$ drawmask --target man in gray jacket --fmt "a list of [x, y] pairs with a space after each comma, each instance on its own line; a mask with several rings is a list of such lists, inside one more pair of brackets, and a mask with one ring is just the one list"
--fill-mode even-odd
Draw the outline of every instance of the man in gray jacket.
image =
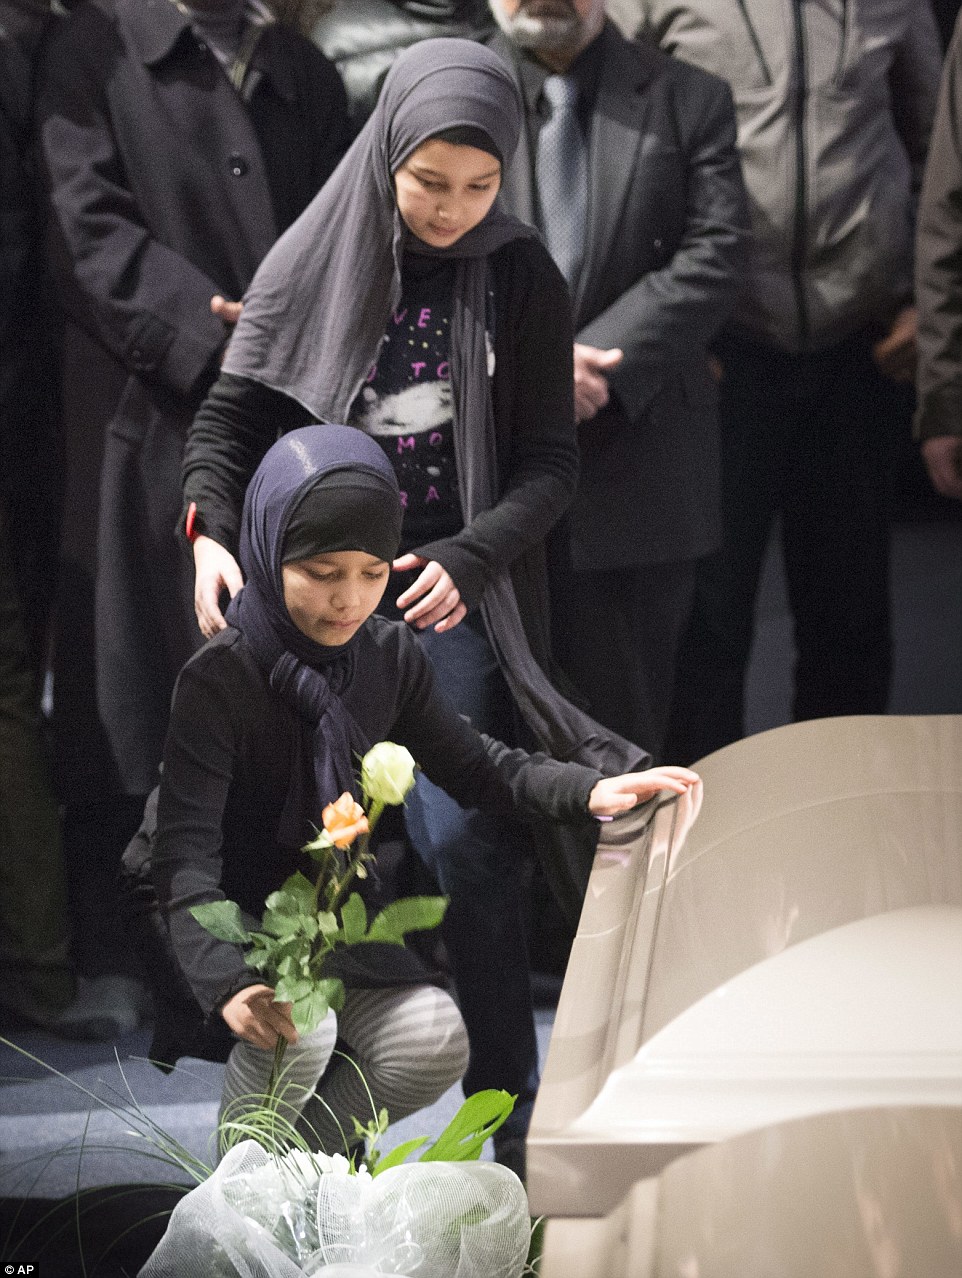
[[720, 361], [725, 539], [722, 551], [703, 565], [678, 677], [669, 751], [681, 758], [694, 759], [743, 735], [743, 685], [753, 632], [753, 606], [768, 535], [779, 512], [797, 649], [794, 718], [885, 711], [891, 666], [888, 578], [887, 464], [878, 374], [910, 381], [915, 364], [915, 312], [912, 306], [912, 238], [916, 203], [935, 106], [941, 58], [939, 38], [928, 0], [889, 0], [883, 5], [840, 0], [637, 0], [642, 33], [668, 51], [728, 80], [734, 93], [742, 162], [752, 211], [751, 261], [734, 327], [716, 352]]
[[962, 19], [948, 50], [940, 99], [919, 209], [916, 284], [919, 312], [919, 353], [917, 433], [932, 484], [942, 495], [962, 501], [962, 126]]

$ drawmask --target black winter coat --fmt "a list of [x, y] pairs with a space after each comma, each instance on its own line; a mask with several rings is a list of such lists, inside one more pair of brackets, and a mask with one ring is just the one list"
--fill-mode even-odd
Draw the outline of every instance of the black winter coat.
[[71, 318], [93, 341], [93, 358], [83, 370], [86, 389], [103, 386], [107, 401], [85, 415], [108, 422], [100, 484], [95, 632], [98, 711], [113, 759], [115, 780], [127, 793], [146, 793], [155, 783], [175, 673], [201, 641], [192, 611], [191, 564], [173, 534], [180, 505], [179, 458], [187, 425], [217, 370], [226, 330], [209, 309], [214, 293], [239, 300], [266, 251], [330, 176], [346, 144], [346, 102], [337, 72], [309, 41], [279, 24], [263, 31], [241, 94], [234, 89], [213, 54], [170, 0], [88, 0], [55, 30], [42, 59], [38, 79], [38, 134], [51, 209], [51, 237], [56, 271]]

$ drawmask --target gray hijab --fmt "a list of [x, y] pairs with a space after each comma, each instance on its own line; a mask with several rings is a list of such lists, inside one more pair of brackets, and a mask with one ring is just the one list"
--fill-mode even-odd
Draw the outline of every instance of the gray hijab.
[[264, 259], [245, 297], [243, 312], [228, 348], [223, 370], [259, 381], [297, 400], [321, 421], [347, 422], [351, 407], [375, 359], [391, 313], [401, 296], [401, 259], [405, 247], [458, 262], [454, 290], [467, 308], [484, 318], [485, 258], [510, 240], [534, 235], [535, 231], [503, 210], [498, 200], [482, 222], [449, 248], [435, 249], [421, 243], [404, 226], [394, 198], [393, 174], [423, 142], [450, 128], [470, 125], [487, 133], [506, 165], [517, 147], [523, 107], [510, 71], [496, 54], [473, 41], [443, 38], [419, 41], [398, 56], [385, 81], [376, 109], [329, 181]]
[[[395, 203], [392, 175], [420, 144], [458, 125], [479, 128], [492, 140], [506, 167], [516, 148], [522, 120], [522, 102], [510, 71], [495, 53], [472, 41], [445, 38], [420, 41], [399, 55], [387, 77], [376, 110], [325, 187], [264, 259], [245, 298], [243, 313], [227, 350], [224, 370], [265, 384], [297, 400], [323, 422], [344, 422], [375, 359], [390, 315], [401, 297], [401, 259], [405, 248], [455, 261], [450, 354], [458, 483], [466, 522], [498, 503], [496, 434], [487, 369], [488, 256], [509, 241], [537, 234], [495, 204], [480, 224], [447, 249], [434, 249], [415, 239], [403, 224]], [[574, 760], [610, 774], [648, 765], [646, 752], [600, 726], [561, 695], [539, 667], [530, 651], [508, 568], [493, 575], [480, 606], [492, 645], [521, 715], [542, 749], [556, 758]]]

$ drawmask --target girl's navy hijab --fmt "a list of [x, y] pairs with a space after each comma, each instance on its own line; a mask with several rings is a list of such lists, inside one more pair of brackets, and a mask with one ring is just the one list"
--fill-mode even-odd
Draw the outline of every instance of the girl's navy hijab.
[[299, 847], [310, 835], [310, 822], [319, 825], [321, 809], [345, 791], [355, 792], [354, 761], [371, 746], [341, 700], [354, 678], [356, 654], [363, 627], [346, 643], [335, 647], [317, 644], [296, 627], [284, 603], [283, 572], [285, 536], [292, 519], [309, 493], [329, 491], [343, 515], [335, 532], [325, 531], [312, 553], [349, 549], [364, 550], [388, 561], [397, 553], [403, 512], [395, 474], [380, 445], [359, 430], [340, 425], [311, 426], [286, 434], [269, 449], [248, 486], [243, 512], [239, 556], [246, 583], [227, 608], [226, 621], [241, 632], [272, 689], [298, 712], [305, 729], [298, 739], [299, 758], [293, 760], [290, 785], [278, 833], [281, 843]]

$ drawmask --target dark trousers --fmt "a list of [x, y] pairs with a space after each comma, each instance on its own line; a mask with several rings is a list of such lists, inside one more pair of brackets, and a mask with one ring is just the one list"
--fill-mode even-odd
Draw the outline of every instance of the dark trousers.
[[697, 561], [687, 560], [600, 572], [576, 572], [564, 614], [567, 633], [565, 649], [569, 673], [588, 699], [590, 711], [602, 724], [649, 751], [657, 762], [664, 759], [664, 741], [671, 703], [678, 646], [687, 624], [694, 594]]
[[0, 499], [0, 963], [4, 972], [0, 1001], [18, 1011], [55, 1013], [67, 1005], [75, 994], [74, 974], [70, 960], [65, 876], [58, 811], [42, 739], [38, 675], [32, 663], [21, 604], [11, 560], [6, 502]]
[[680, 654], [667, 750], [677, 762], [689, 762], [744, 736], [744, 683], [753, 637], [755, 599], [766, 548], [776, 514], [781, 513], [785, 571], [794, 624], [796, 655], [793, 713], [796, 720], [838, 715], [884, 713], [892, 668], [889, 599], [889, 525], [887, 507], [890, 444], [880, 404], [883, 392], [866, 335], [857, 335], [825, 351], [800, 356], [743, 342], [733, 342], [720, 353], [724, 543], [722, 550], [700, 564], [691, 622]]
[[[487, 1088], [500, 1088], [518, 1096], [515, 1109], [502, 1131], [505, 1136], [526, 1133], [539, 1079], [531, 984], [524, 928], [519, 828], [514, 819], [476, 810], [467, 811], [421, 774], [407, 803], [405, 818], [410, 840], [450, 900], [442, 928], [460, 1007], [469, 1037], [470, 1061], [463, 1083], [466, 1095]], [[438, 636], [432, 629], [419, 633], [441, 686], [454, 705], [478, 729], [502, 741], [512, 733], [512, 700], [477, 612], [453, 630]]]
[[141, 405], [142, 423], [133, 408], [110, 425], [106, 433], [100, 490], [95, 625], [98, 710], [110, 747], [121, 794], [144, 797], [157, 783], [174, 684], [181, 668], [204, 642], [193, 610], [193, 568], [190, 550], [175, 532], [182, 499], [180, 477], [182, 442], [178, 422]]

